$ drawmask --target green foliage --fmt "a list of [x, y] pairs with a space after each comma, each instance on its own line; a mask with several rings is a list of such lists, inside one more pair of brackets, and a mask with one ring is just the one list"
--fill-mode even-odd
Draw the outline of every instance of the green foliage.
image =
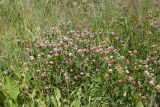
[[138, 107], [153, 106], [159, 106], [160, 92], [160, 37], [160, 5], [159, 7], [160, 1], [156, 0], [153, 1], [145, 0], [73, 0], [0, 0], [0, 7], [0, 76], [0, 107], [83, 107], [129, 107], [134, 106]]
[[71, 107], [81, 107], [81, 103], [82, 91], [80, 87], [77, 92], [77, 98], [75, 98], [71, 104]]
[[144, 107], [143, 103], [140, 101], [139, 101], [136, 106], [137, 107]]
[[18, 82], [13, 79], [6, 77], [4, 85], [4, 89], [6, 92], [6, 93], [11, 99], [12, 100], [16, 101], [17, 99], [17, 97], [19, 93], [19, 84], [17, 83]]

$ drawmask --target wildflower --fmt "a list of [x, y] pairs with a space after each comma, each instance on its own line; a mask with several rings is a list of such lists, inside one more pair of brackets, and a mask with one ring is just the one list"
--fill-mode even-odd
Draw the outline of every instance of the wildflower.
[[84, 75], [84, 73], [82, 72], [79, 73], [82, 75]]
[[29, 51], [29, 48], [25, 48], [26, 51]]
[[113, 70], [111, 69], [109, 69], [108, 72], [110, 74], [112, 74]]
[[119, 38], [118, 36], [115, 37], [117, 41]]
[[74, 54], [70, 53], [67, 55], [71, 56]]
[[151, 75], [150, 74], [147, 70], [145, 72], [144, 70], [144, 75], [147, 76]]
[[38, 57], [41, 57], [41, 54], [38, 54]]
[[90, 73], [86, 73], [86, 77], [89, 77], [90, 75]]
[[124, 82], [123, 80], [117, 80], [117, 83], [120, 84]]
[[123, 95], [125, 98], [127, 93], [127, 92], [125, 91]]
[[76, 36], [77, 41], [79, 38], [80, 40], [80, 35], [78, 33]]
[[111, 51], [115, 49], [113, 48], [115, 47], [111, 46], [106, 49], [109, 51]]
[[126, 74], [129, 74], [129, 70], [125, 70]]
[[51, 61], [48, 63], [52, 64], [55, 62]]
[[128, 51], [129, 54], [132, 54], [132, 51]]
[[76, 82], [73, 81], [71, 84], [74, 85]]
[[105, 79], [108, 79], [109, 75], [106, 73], [104, 76]]
[[86, 49], [79, 49], [78, 48], [77, 53], [80, 53], [78, 54], [88, 51]]
[[40, 43], [39, 46], [40, 47], [45, 47], [45, 44], [44, 43]]
[[108, 66], [112, 66], [113, 62], [109, 61], [111, 62], [108, 62]]
[[69, 45], [73, 45], [74, 43], [71, 41], [69, 41]]
[[146, 70], [149, 66], [147, 65], [145, 65]]
[[146, 60], [142, 62], [144, 63], [142, 64], [147, 65], [148, 64], [148, 60]]
[[111, 59], [113, 59], [113, 56], [108, 57]]
[[51, 58], [51, 55], [48, 54], [47, 57], [50, 58]]
[[159, 84], [155, 86], [156, 89], [159, 93], [160, 91], [160, 84]]
[[73, 78], [77, 80], [79, 78], [77, 76], [73, 76], [75, 77]]
[[69, 39], [67, 36], [63, 36], [63, 40], [66, 41], [70, 40]]
[[28, 67], [28, 64], [26, 63], [23, 64], [24, 67]]
[[128, 77], [128, 81], [132, 82], [133, 80], [134, 82], [134, 78], [130, 76]]
[[109, 61], [109, 58], [108, 57], [104, 57], [104, 60]]
[[76, 32], [73, 30], [68, 31], [71, 33], [72, 33]]
[[58, 53], [62, 50], [57, 48], [56, 48], [55, 47], [53, 51], [56, 53]]
[[149, 85], [154, 86], [155, 84], [155, 79], [154, 81], [153, 79], [149, 81]]
[[113, 36], [115, 35], [115, 32], [110, 32], [110, 35]]
[[68, 77], [64, 77], [65, 80], [68, 80]]
[[68, 49], [66, 48], [70, 47], [68, 45], [64, 45], [64, 48]]
[[49, 51], [49, 54], [52, 55], [53, 53], [53, 51]]
[[104, 49], [100, 48], [95, 51], [97, 52], [103, 52], [103, 50]]
[[143, 65], [138, 65], [139, 68], [143, 67], [141, 66]]
[[69, 75], [65, 72], [63, 75], [65, 77]]
[[58, 43], [63, 44], [63, 41], [62, 40]]
[[95, 46], [91, 46], [93, 47], [90, 47], [91, 52], [92, 51], [96, 51], [98, 48]]
[[124, 60], [126, 58], [124, 56], [120, 56], [120, 59]]
[[35, 60], [34, 56], [30, 56], [30, 60], [32, 61]]
[[65, 80], [68, 80], [68, 74], [65, 72], [63, 75]]
[[104, 50], [105, 55], [106, 54], [110, 52], [108, 50]]
[[40, 73], [40, 70], [39, 69], [35, 71], [36, 73]]
[[141, 85], [141, 81], [138, 80], [137, 83], [140, 87]]
[[139, 51], [135, 50], [134, 49], [133, 54], [137, 54], [138, 52]]

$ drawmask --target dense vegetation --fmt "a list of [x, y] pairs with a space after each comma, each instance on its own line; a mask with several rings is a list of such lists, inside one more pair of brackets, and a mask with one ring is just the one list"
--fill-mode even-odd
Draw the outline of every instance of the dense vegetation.
[[2, 0], [0, 3], [0, 84], [0, 107], [136, 107], [156, 107], [160, 106], [160, 4], [160, 0]]

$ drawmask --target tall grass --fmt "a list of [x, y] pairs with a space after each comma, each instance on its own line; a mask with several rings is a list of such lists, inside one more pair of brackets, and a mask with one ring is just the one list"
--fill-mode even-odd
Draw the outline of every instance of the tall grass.
[[[139, 107], [148, 106], [159, 106], [160, 93], [160, 53], [160, 4], [159, 0], [104, 0], [1, 0], [0, 3], [0, 82], [0, 106], [9, 107], [71, 107], [96, 107], [119, 106], [135, 106]], [[104, 53], [100, 51], [108, 51]], [[55, 46], [50, 47], [51, 44]], [[76, 51], [76, 45], [78, 48]]]

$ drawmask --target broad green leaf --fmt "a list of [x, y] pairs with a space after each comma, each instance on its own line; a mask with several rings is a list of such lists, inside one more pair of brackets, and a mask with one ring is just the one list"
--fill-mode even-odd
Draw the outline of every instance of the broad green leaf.
[[8, 77], [7, 76], [4, 87], [6, 92], [10, 97], [16, 101], [17, 97], [19, 93], [19, 85], [15, 80]]
[[81, 105], [81, 103], [79, 99], [78, 98], [74, 99], [75, 100], [71, 103], [71, 107], [80, 107]]
[[90, 107], [90, 105], [88, 104], [84, 105], [80, 106], [82, 107]]
[[51, 101], [55, 107], [58, 107], [58, 105], [55, 98], [52, 96], [50, 97]]
[[4, 104], [5, 106], [6, 107], [17, 107], [16, 104], [15, 104], [10, 100], [6, 100]]
[[103, 105], [102, 103], [102, 107], [109, 107], [108, 103], [104, 103]]
[[80, 87], [77, 92], [77, 95], [79, 99], [81, 99], [82, 93], [81, 87]]
[[61, 94], [59, 89], [55, 87], [54, 86], [55, 97], [59, 107], [61, 107], [61, 101], [60, 103]]
[[140, 101], [139, 101], [136, 106], [137, 107], [144, 107], [143, 103]]

